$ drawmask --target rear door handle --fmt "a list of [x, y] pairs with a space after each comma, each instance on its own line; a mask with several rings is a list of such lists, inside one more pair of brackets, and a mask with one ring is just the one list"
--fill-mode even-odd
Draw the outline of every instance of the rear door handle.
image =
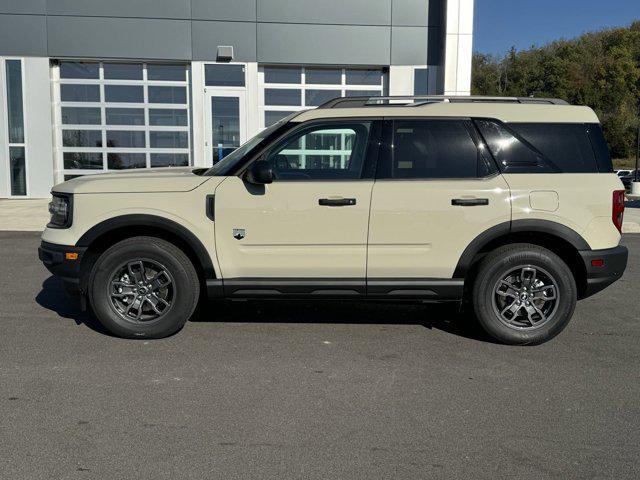
[[357, 203], [355, 198], [325, 198], [317, 200], [320, 206], [328, 206], [332, 207], [341, 206], [353, 206]]
[[451, 199], [451, 205], [456, 206], [485, 206], [489, 205], [489, 199], [485, 198], [465, 198], [461, 199]]

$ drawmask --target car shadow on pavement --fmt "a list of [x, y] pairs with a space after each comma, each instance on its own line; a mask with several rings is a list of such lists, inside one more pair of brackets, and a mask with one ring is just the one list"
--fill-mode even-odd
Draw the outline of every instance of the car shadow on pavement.
[[82, 310], [79, 298], [75, 298], [68, 295], [65, 291], [61, 280], [53, 276], [51, 276], [42, 283], [42, 289], [35, 298], [35, 301], [42, 307], [54, 312], [61, 317], [73, 320], [78, 326], [83, 325], [99, 333], [112, 336], [97, 320], [93, 313], [89, 309], [84, 311]]
[[[340, 301], [275, 300], [263, 301], [202, 301], [190, 321], [195, 322], [269, 323], [336, 324], [414, 325], [419, 325], [429, 329], [436, 329], [458, 336], [480, 341], [494, 343], [480, 328], [470, 314], [460, 313], [458, 303], [424, 304], [377, 302]], [[41, 290], [34, 300], [42, 307], [55, 313], [61, 317], [72, 320], [79, 326], [84, 325], [94, 331], [105, 335], [112, 336], [98, 321], [90, 309], [83, 311], [79, 299], [71, 297], [65, 292], [61, 281], [52, 275], [43, 282]]]
[[471, 314], [460, 312], [459, 303], [422, 304], [408, 303], [315, 300], [275, 300], [261, 301], [203, 301], [190, 321], [195, 322], [269, 323], [336, 324], [410, 325], [419, 325], [425, 328], [440, 330], [458, 336], [484, 342], [495, 343], [480, 327]]

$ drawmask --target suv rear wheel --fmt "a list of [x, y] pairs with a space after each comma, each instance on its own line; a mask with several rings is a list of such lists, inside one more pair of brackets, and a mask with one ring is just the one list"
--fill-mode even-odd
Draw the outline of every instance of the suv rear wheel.
[[89, 300], [98, 319], [111, 333], [124, 338], [160, 338], [168, 336], [180, 330], [193, 313], [197, 305], [199, 294], [199, 283], [197, 274], [191, 262], [184, 252], [170, 243], [154, 237], [134, 237], [115, 244], [102, 254], [93, 268], [88, 287]]
[[481, 262], [473, 288], [472, 297], [475, 312], [482, 327], [494, 338], [503, 343], [515, 345], [540, 344], [553, 338], [564, 329], [572, 317], [577, 299], [577, 290], [575, 280], [569, 267], [554, 253], [547, 249], [531, 244], [514, 244], [497, 249], [486, 256]]

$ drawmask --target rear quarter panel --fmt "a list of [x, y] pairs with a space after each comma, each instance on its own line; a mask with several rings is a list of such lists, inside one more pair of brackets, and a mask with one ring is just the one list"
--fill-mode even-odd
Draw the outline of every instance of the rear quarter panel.
[[[613, 191], [623, 189], [622, 183], [616, 175], [612, 174], [504, 174], [505, 179], [510, 186], [512, 197], [512, 217], [514, 221], [524, 219], [535, 219], [552, 221], [567, 226], [582, 236], [593, 250], [616, 247], [619, 243], [621, 236], [612, 221], [612, 201]], [[554, 196], [558, 201], [553, 201]]]

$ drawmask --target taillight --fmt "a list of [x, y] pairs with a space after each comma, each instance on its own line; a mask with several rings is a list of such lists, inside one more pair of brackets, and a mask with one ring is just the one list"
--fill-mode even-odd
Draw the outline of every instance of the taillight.
[[613, 192], [612, 211], [612, 219], [614, 224], [621, 234], [622, 232], [623, 218], [624, 214], [625, 204], [625, 190], [617, 190]]

